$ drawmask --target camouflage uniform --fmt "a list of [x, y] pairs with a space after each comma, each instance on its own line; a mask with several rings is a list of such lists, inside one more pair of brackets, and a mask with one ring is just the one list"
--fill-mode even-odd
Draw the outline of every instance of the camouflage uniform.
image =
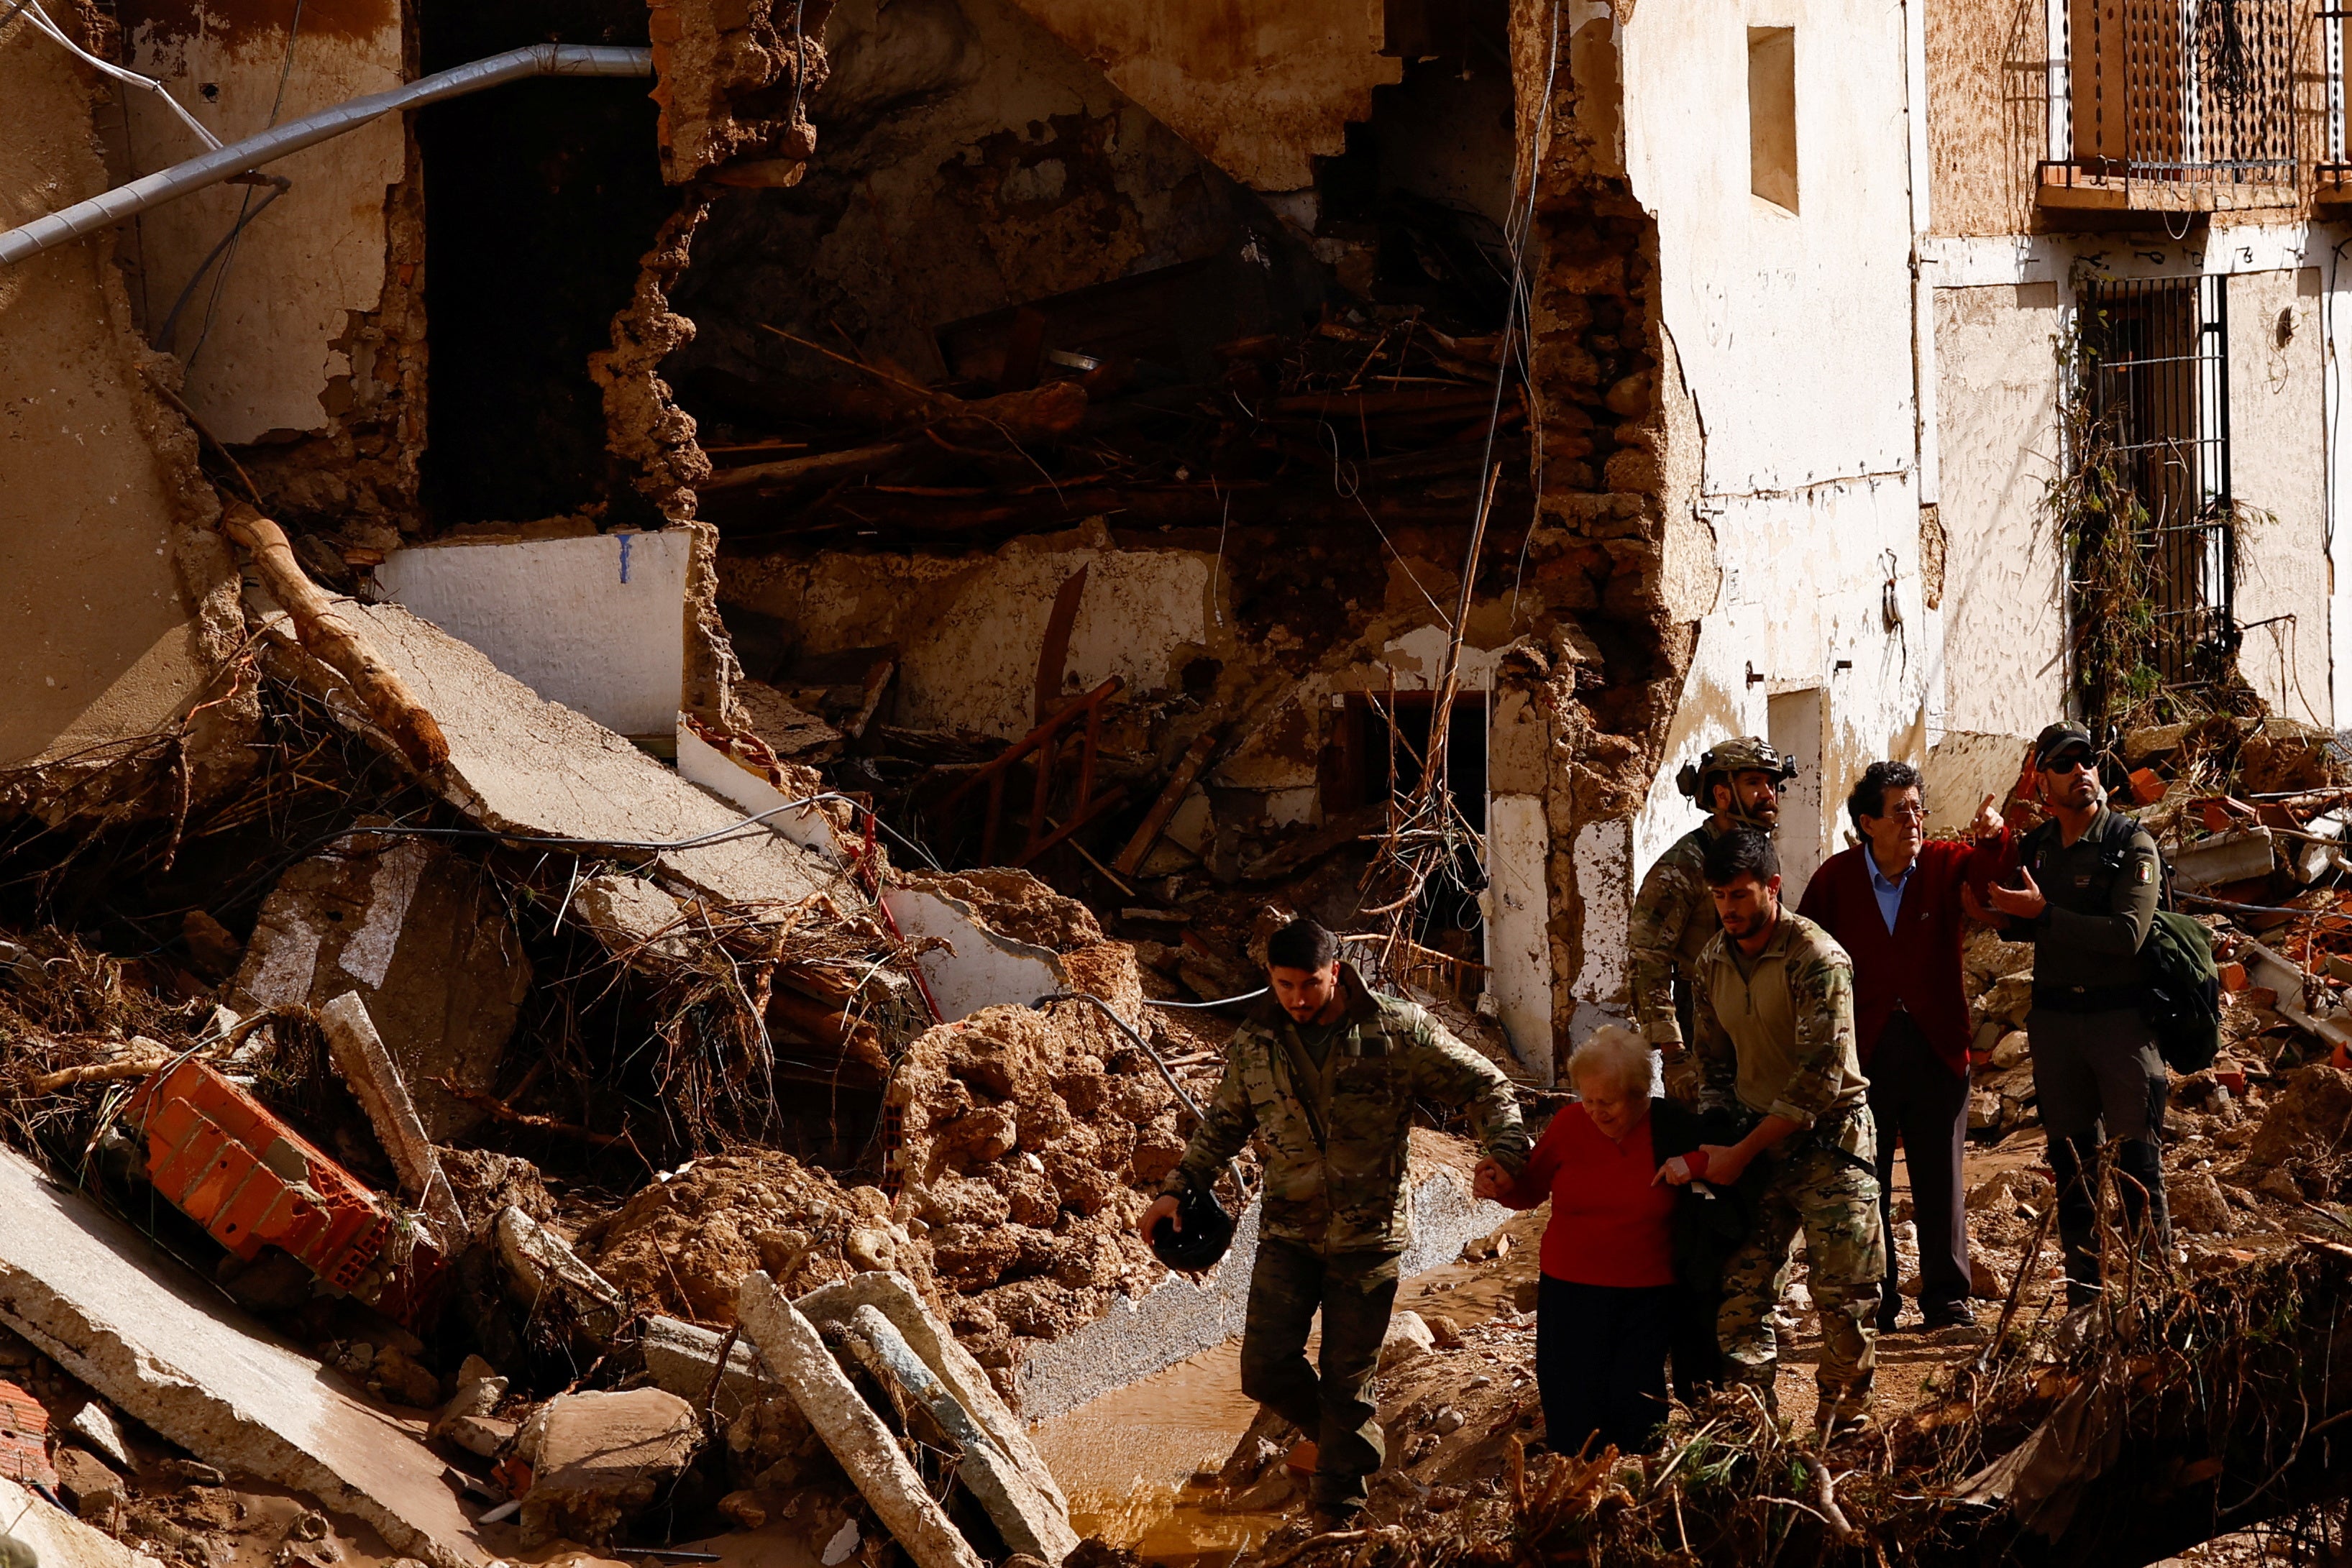
[[1823, 1341], [1818, 1380], [1822, 1416], [1847, 1419], [1867, 1412], [1874, 1368], [1874, 1327], [1885, 1270], [1873, 1122], [1864, 1112], [1868, 1085], [1860, 1070], [1853, 1019], [1851, 958], [1819, 925], [1785, 909], [1770, 939], [1753, 959], [1720, 933], [1701, 955], [1694, 972], [1696, 1050], [1703, 1072], [1702, 1110], [1731, 1110], [1749, 1121], [1774, 1114], [1801, 1124], [1802, 1129], [1758, 1156], [1766, 1172], [1756, 1198], [1754, 1229], [1727, 1265], [1717, 1329], [1732, 1379], [1755, 1385], [1771, 1405], [1777, 1351], [1770, 1321], [1786, 1287], [1791, 1242], [1801, 1229], [1806, 1238], [1809, 1287], [1820, 1314]]
[[[1268, 998], [1236, 1031], [1228, 1048], [1223, 1076], [1181, 1161], [1161, 1189], [1168, 1195], [1211, 1183], [1254, 1133], [1263, 1157], [1265, 1195], [1242, 1351], [1242, 1390], [1317, 1438], [1319, 1454], [1314, 1497], [1318, 1508], [1349, 1511], [1366, 1497], [1365, 1479], [1385, 1458], [1375, 1405], [1365, 1396], [1387, 1329], [1411, 1223], [1406, 1174], [1411, 1113], [1417, 1099], [1472, 1109], [1489, 1155], [1515, 1175], [1530, 1150], [1510, 1083], [1494, 1065], [1454, 1038], [1417, 1005], [1370, 994], [1349, 965], [1339, 967], [1346, 1012], [1319, 1074], [1286, 1014]], [[1318, 1307], [1323, 1313], [1320, 1378], [1303, 1351]]]
[[1668, 1095], [1686, 1106], [1696, 1103], [1698, 1085], [1696, 1066], [1688, 1058], [1675, 995], [1676, 977], [1687, 983], [1698, 956], [1721, 926], [1700, 866], [1707, 845], [1730, 828], [1726, 821], [1713, 817], [1671, 846], [1646, 873], [1633, 904], [1629, 929], [1632, 1003], [1636, 1028], [1663, 1058]]

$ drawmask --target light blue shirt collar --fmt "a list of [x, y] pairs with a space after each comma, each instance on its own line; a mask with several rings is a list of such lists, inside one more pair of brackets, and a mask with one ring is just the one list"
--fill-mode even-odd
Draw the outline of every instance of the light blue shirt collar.
[[1897, 878], [1890, 882], [1880, 870], [1872, 849], [1865, 843], [1864, 850], [1872, 888], [1886, 927], [1890, 934], [1895, 931], [1905, 888], [1918, 868], [1918, 859], [1916, 855]]

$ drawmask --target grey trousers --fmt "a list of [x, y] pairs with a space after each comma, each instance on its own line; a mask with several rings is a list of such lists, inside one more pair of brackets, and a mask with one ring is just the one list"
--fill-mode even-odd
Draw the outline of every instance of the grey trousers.
[[2036, 1007], [2027, 1019], [2034, 1082], [2058, 1189], [2058, 1224], [2065, 1252], [2070, 1302], [2078, 1306], [2097, 1296], [2102, 1282], [2096, 1207], [2105, 1141], [2115, 1140], [2116, 1173], [2125, 1233], [2139, 1247], [2168, 1248], [2169, 1231], [2160, 1159], [2160, 1140], [2169, 1078], [2148, 1027], [2135, 1009], [2071, 1014]]

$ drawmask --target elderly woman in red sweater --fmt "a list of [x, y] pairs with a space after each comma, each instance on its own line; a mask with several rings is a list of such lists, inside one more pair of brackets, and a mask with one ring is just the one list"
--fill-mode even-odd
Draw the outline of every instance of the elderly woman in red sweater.
[[1611, 1026], [1597, 1030], [1570, 1054], [1567, 1073], [1578, 1100], [1557, 1112], [1517, 1180], [1483, 1179], [1478, 1194], [1523, 1210], [1550, 1199], [1551, 1215], [1541, 1242], [1537, 1363], [1549, 1446], [1558, 1454], [1578, 1453], [1594, 1439], [1630, 1454], [1656, 1447], [1666, 1414], [1666, 1361], [1671, 1349], [1685, 1397], [1716, 1378], [1715, 1312], [1721, 1260], [1739, 1239], [1734, 1199], [1706, 1186], [1703, 1169], [1690, 1169], [1693, 1185], [1675, 1186], [1660, 1179], [1670, 1161], [1696, 1167], [1703, 1137], [1699, 1116], [1663, 1098], [1651, 1098], [1652, 1056], [1647, 1043], [1629, 1030]]

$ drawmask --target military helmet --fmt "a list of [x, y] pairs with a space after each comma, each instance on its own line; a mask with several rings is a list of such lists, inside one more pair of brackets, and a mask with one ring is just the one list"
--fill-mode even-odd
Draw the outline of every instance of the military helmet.
[[[1720, 742], [1703, 754], [1695, 764], [1685, 764], [1676, 776], [1677, 789], [1703, 810], [1712, 812], [1711, 791], [1713, 781], [1746, 771], [1761, 771], [1774, 778], [1776, 785], [1784, 785], [1796, 775], [1796, 765], [1760, 737], [1746, 736]], [[1745, 818], [1735, 799], [1733, 816]]]
[[1181, 1231], [1165, 1217], [1154, 1226], [1150, 1244], [1162, 1263], [1174, 1270], [1199, 1271], [1213, 1266], [1227, 1251], [1235, 1230], [1232, 1218], [1207, 1187], [1188, 1187], [1178, 1198]]

